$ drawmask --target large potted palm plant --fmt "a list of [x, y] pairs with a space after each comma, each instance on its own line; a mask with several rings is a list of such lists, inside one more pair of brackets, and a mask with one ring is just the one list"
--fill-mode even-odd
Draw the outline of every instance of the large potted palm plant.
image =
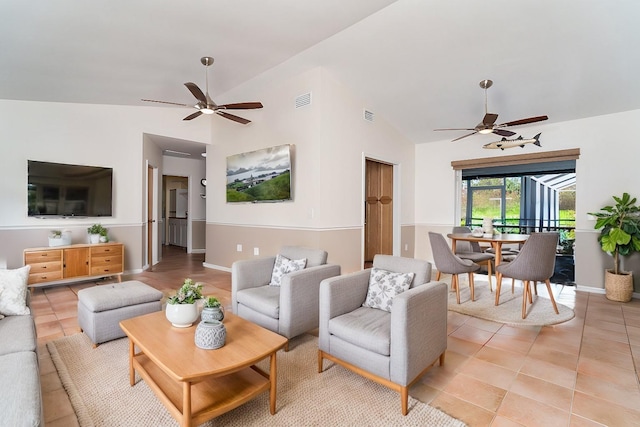
[[636, 204], [636, 198], [632, 198], [626, 191], [621, 197], [612, 196], [616, 205], [603, 207], [599, 213], [590, 213], [597, 218], [595, 229], [601, 230], [598, 240], [603, 251], [613, 255], [614, 265], [613, 270], [605, 270], [605, 285], [606, 297], [611, 300], [627, 302], [631, 300], [633, 292], [633, 277], [631, 272], [623, 271], [620, 267], [620, 257], [629, 255], [635, 252], [640, 252], [640, 208]]

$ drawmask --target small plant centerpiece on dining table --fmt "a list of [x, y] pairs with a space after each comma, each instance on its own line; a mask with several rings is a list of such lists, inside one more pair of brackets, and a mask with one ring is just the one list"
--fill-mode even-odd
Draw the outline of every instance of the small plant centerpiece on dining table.
[[171, 296], [167, 299], [166, 314], [167, 319], [171, 322], [173, 326], [180, 327], [189, 327], [198, 319], [198, 310], [196, 302], [202, 298], [202, 284], [194, 282], [191, 278], [187, 278], [178, 290], [176, 294]]
[[216, 320], [221, 321], [224, 319], [224, 309], [221, 303], [217, 297], [209, 296], [204, 300], [204, 304], [201, 316], [202, 321]]

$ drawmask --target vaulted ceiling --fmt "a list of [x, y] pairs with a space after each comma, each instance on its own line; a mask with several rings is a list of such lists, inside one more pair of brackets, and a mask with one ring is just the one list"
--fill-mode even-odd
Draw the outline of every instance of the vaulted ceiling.
[[488, 111], [499, 114], [498, 123], [547, 114], [550, 122], [559, 122], [640, 108], [640, 29], [640, 2], [629, 0], [585, 0], [581, 1], [525, 0], [447, 1], [425, 0], [241, 0], [232, 2], [220, 0], [163, 1], [87, 0], [4, 0], [0, 2], [0, 99], [127, 105], [143, 105], [141, 97], [191, 103], [193, 98], [182, 84], [190, 80], [203, 86], [205, 69], [199, 62], [202, 55], [216, 58], [210, 73], [210, 92], [214, 98], [293, 57], [302, 55], [309, 64], [327, 68], [358, 96], [370, 103], [366, 107], [385, 118], [416, 144], [454, 138], [465, 132], [433, 132], [436, 127], [474, 127], [484, 116], [485, 96], [478, 83], [485, 78], [495, 82], [488, 92]]

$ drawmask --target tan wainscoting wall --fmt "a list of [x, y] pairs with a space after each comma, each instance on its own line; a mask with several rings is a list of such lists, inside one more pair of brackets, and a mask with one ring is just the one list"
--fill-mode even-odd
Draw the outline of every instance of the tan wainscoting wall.
[[[343, 274], [363, 270], [363, 232], [362, 227], [314, 230], [310, 229], [294, 229], [214, 224], [208, 223], [207, 228], [207, 235], [205, 264], [217, 268], [230, 269], [233, 262], [237, 260], [272, 256], [278, 253], [280, 247], [287, 245], [295, 245], [319, 248], [328, 251], [328, 262], [340, 265]], [[401, 226], [401, 256], [413, 257], [415, 249], [415, 231], [413, 225]], [[242, 252], [237, 251], [237, 244], [242, 245]], [[259, 248], [259, 255], [254, 255], [254, 248]]]
[[[23, 252], [25, 248], [48, 247], [48, 241], [49, 231], [54, 229], [71, 230], [72, 244], [88, 243], [87, 229], [88, 225], [75, 226], [71, 225], [64, 227], [58, 225], [47, 228], [21, 228], [0, 230], [0, 268], [5, 266], [10, 269], [23, 267]], [[142, 243], [143, 239], [144, 224], [136, 225], [116, 225], [104, 224], [108, 230], [108, 234], [111, 241], [124, 243], [125, 255], [124, 266], [125, 272], [140, 272], [144, 264]]]
[[[230, 269], [232, 264], [236, 260], [257, 258], [276, 255], [282, 246], [291, 245], [319, 248], [328, 251], [328, 263], [341, 265], [342, 273], [362, 270], [362, 228], [320, 230], [276, 228], [249, 226], [207, 224], [206, 243], [206, 254], [205, 263], [216, 268]], [[237, 252], [237, 245], [242, 245], [242, 252]], [[258, 248], [260, 255], [254, 255], [254, 248]]]
[[192, 252], [200, 252], [205, 249], [206, 241], [206, 220], [192, 220]]

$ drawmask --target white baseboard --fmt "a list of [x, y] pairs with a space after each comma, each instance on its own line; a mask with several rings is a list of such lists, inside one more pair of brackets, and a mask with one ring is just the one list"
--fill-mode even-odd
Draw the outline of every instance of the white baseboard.
[[202, 266], [203, 265], [206, 269], [207, 268], [228, 272], [231, 272], [231, 269], [227, 267], [220, 266], [203, 262]]

